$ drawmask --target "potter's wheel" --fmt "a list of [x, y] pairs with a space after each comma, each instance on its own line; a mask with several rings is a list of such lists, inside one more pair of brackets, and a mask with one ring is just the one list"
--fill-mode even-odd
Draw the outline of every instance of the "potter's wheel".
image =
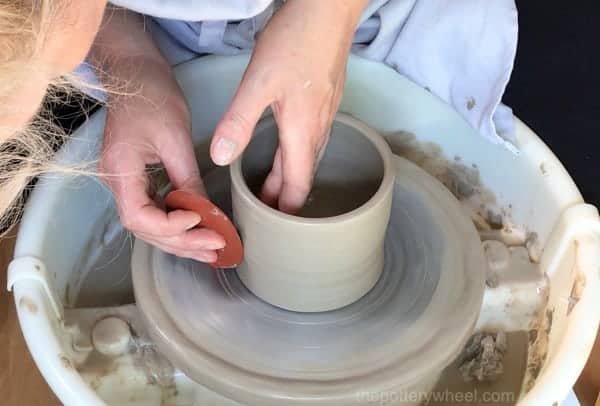
[[[136, 299], [155, 342], [168, 358], [191, 378], [226, 396], [244, 402], [265, 404], [286, 398], [350, 403], [356, 402], [356, 393], [363, 391], [383, 391], [411, 385], [425, 377], [435, 377], [461, 350], [476, 321], [482, 301], [485, 271], [481, 245], [475, 229], [454, 198], [439, 182], [408, 161], [395, 156], [397, 173], [392, 212], [385, 243], [385, 268], [380, 279], [372, 290], [356, 302], [338, 310], [321, 313], [296, 313], [277, 308], [255, 297], [241, 282], [234, 271], [215, 271], [206, 265], [168, 255], [138, 240], [134, 252], [132, 267]], [[230, 210], [228, 170], [216, 169], [204, 177], [211, 199], [226, 211]]]

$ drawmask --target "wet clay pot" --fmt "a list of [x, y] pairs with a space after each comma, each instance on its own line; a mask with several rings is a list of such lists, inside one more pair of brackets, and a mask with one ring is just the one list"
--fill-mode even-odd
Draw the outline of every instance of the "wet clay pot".
[[288, 215], [266, 205], [258, 197], [262, 185], [270, 170], [278, 144], [278, 130], [273, 117], [268, 117], [259, 123], [252, 140], [242, 157], [231, 166], [233, 217], [243, 240], [245, 261], [237, 268], [239, 277], [248, 289], [264, 301], [285, 309], [303, 312], [321, 312], [343, 307], [359, 299], [373, 287], [381, 274], [384, 263], [384, 238], [390, 215], [395, 173], [390, 148], [380, 135], [359, 121], [347, 115], [339, 114], [333, 125], [330, 140], [317, 170], [312, 189], [306, 204], [296, 215]]

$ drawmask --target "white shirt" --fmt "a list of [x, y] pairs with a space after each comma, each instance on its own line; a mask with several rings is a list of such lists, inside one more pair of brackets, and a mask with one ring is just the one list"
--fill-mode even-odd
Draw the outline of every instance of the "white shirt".
[[[354, 39], [353, 53], [385, 63], [450, 104], [461, 115], [483, 136], [495, 143], [502, 143], [515, 152], [514, 118], [510, 109], [500, 103], [512, 71], [516, 50], [518, 31], [517, 11], [513, 0], [371, 0], [363, 14]], [[171, 63], [176, 64], [204, 54], [232, 55], [253, 47], [256, 34], [263, 28], [281, 0], [210, 0], [110, 0], [115, 4], [154, 17], [154, 39]]]

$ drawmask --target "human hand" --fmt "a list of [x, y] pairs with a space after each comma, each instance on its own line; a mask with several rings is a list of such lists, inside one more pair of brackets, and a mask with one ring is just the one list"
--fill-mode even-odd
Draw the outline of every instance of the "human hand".
[[347, 60], [356, 26], [367, 0], [288, 0], [272, 18], [258, 40], [249, 65], [230, 105], [216, 129], [211, 146], [211, 157], [217, 165], [228, 165], [241, 154], [249, 142], [256, 124], [267, 107], [271, 107], [279, 129], [279, 144], [270, 173], [266, 179], [261, 192], [261, 199], [266, 203], [288, 213], [294, 213], [302, 207], [310, 191], [319, 156], [327, 142], [331, 125], [340, 103], [344, 86]]
[[192, 258], [204, 262], [214, 262], [217, 258], [216, 250], [224, 247], [224, 239], [212, 230], [194, 227], [201, 221], [200, 216], [190, 211], [177, 210], [168, 212], [160, 208], [149, 193], [148, 165], [163, 164], [174, 189], [180, 189], [195, 193], [205, 194], [194, 152], [190, 132], [190, 113], [184, 98], [167, 65], [144, 61], [143, 67], [136, 75], [142, 85], [134, 95], [110, 97], [107, 115], [104, 140], [99, 170], [114, 194], [122, 224], [136, 236], [169, 253], [182, 257]]

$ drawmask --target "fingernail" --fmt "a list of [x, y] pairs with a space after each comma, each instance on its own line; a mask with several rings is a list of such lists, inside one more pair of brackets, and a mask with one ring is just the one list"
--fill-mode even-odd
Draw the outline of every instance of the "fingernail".
[[196, 213], [193, 213], [194, 217], [194, 221], [190, 222], [186, 229], [187, 230], [193, 229], [194, 228], [200, 223], [202, 219], [201, 216]]
[[225, 246], [225, 244], [221, 242], [217, 242], [219, 243], [211, 243], [206, 245], [205, 248], [209, 250], [216, 250], [223, 249]]
[[218, 139], [218, 140], [214, 148], [213, 161], [218, 165], [224, 165], [229, 164], [235, 152], [237, 146], [236, 142], [228, 138], [222, 137]]
[[278, 205], [279, 210], [285, 213], [290, 214], [294, 214], [302, 208], [306, 202], [307, 196], [300, 192], [292, 191], [283, 191], [279, 198]]
[[195, 259], [201, 262], [208, 263], [212, 263], [216, 261], [217, 260], [217, 256], [215, 254], [214, 256], [208, 255], [200, 255]]

